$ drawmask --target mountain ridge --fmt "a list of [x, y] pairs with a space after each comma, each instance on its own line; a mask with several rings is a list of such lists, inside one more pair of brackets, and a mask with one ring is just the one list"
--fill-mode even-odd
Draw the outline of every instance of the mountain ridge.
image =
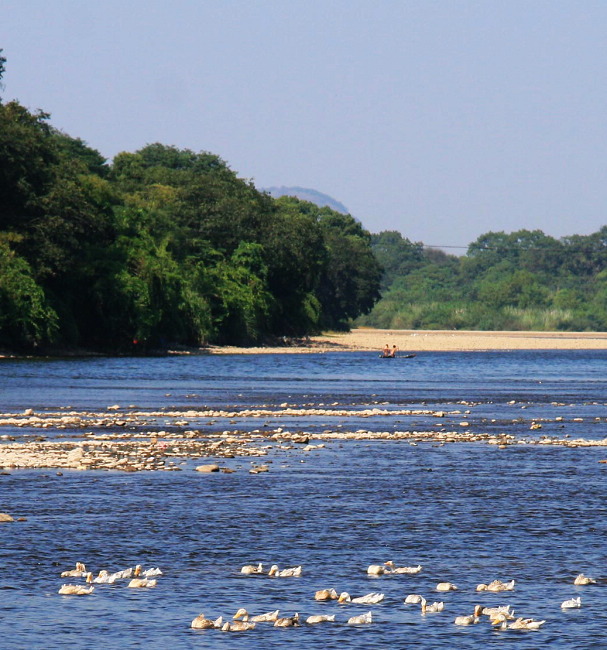
[[308, 201], [322, 207], [328, 207], [338, 212], [349, 215], [349, 211], [345, 205], [328, 195], [313, 189], [295, 186], [289, 187], [285, 186], [275, 187], [263, 188], [261, 191], [265, 192], [276, 198], [283, 196], [293, 196], [301, 200]]

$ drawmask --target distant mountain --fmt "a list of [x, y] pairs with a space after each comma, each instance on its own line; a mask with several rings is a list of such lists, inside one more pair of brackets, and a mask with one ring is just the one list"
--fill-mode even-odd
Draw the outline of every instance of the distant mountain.
[[313, 189], [298, 187], [283, 187], [276, 187], [264, 188], [263, 190], [275, 198], [283, 196], [293, 196], [305, 201], [311, 202], [321, 207], [328, 207], [337, 212], [348, 214], [349, 210], [341, 203], [329, 196]]

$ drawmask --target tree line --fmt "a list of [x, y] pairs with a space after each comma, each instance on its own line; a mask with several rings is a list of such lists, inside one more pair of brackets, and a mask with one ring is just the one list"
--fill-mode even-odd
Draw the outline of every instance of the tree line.
[[[607, 330], [607, 225], [592, 235], [555, 239], [538, 230], [483, 233], [460, 258], [416, 244], [394, 230], [371, 235], [354, 217], [292, 197], [273, 198], [236, 174], [218, 155], [155, 143], [133, 153], [122, 152], [110, 162], [80, 139], [56, 130], [45, 112], [32, 112], [16, 101], [4, 102], [0, 96], [0, 345], [14, 349], [85, 348], [113, 352], [163, 348], [169, 345], [253, 344], [279, 337], [299, 337], [329, 329], [347, 329], [351, 324], [398, 329], [554, 330]], [[0, 49], [0, 82], [6, 62]]]
[[[17, 102], [0, 100], [0, 345], [16, 348], [77, 347], [110, 351], [128, 351], [134, 346], [154, 348], [177, 344], [197, 346], [208, 343], [252, 344], [279, 336], [297, 337], [329, 329], [346, 329], [352, 319], [369, 310], [379, 297], [381, 269], [372, 252], [370, 235], [355, 218], [290, 197], [274, 199], [237, 175], [219, 156], [153, 143], [134, 153], [119, 153], [111, 163], [84, 142], [52, 128], [46, 112], [32, 112]], [[0, 56], [0, 80], [6, 59]]]
[[541, 230], [485, 233], [469, 245], [466, 254], [459, 257], [412, 242], [394, 230], [372, 235], [373, 251], [384, 269], [381, 285], [382, 297], [369, 314], [358, 318], [358, 324], [383, 328], [410, 329], [534, 330], [595, 331], [607, 330], [607, 225], [587, 236], [577, 235], [557, 239], [544, 234]]

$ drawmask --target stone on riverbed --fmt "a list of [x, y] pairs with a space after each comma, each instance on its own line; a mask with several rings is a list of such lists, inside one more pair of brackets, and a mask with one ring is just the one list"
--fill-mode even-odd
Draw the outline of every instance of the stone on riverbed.
[[206, 473], [215, 472], [219, 472], [220, 468], [217, 464], [204, 464], [206, 465], [201, 465], [196, 467], [195, 470], [199, 472]]

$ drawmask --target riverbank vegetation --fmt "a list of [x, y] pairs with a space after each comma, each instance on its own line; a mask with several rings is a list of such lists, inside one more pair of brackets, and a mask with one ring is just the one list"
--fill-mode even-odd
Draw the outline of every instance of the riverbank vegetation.
[[[121, 153], [110, 163], [81, 140], [55, 130], [44, 112], [33, 113], [15, 101], [0, 102], [0, 345], [14, 348], [53, 347], [124, 351], [179, 345], [200, 345], [208, 342], [246, 344], [281, 336], [301, 336], [327, 329], [346, 329], [352, 319], [370, 309], [379, 297], [380, 268], [371, 251], [370, 236], [354, 218], [292, 198], [274, 199], [240, 177], [217, 155], [153, 143], [134, 153]], [[5, 60], [0, 57], [0, 78]]]
[[[397, 329], [547, 330], [607, 330], [607, 226], [592, 235], [554, 239], [537, 230], [482, 234], [460, 258], [413, 242], [394, 230], [372, 235], [352, 216], [288, 196], [275, 199], [240, 177], [218, 155], [155, 143], [135, 152], [121, 152], [110, 162], [80, 139], [53, 129], [49, 115], [0, 98], [0, 346], [13, 349], [78, 349], [123, 352], [208, 344], [258, 344], [285, 337], [301, 337], [329, 329], [347, 330], [350, 324]], [[0, 52], [0, 81], [6, 63]]]
[[469, 245], [466, 255], [459, 257], [423, 247], [422, 243], [413, 243], [397, 232], [387, 231], [372, 236], [372, 244], [375, 255], [385, 270], [382, 282], [382, 298], [369, 314], [358, 319], [359, 325], [397, 329], [525, 330], [554, 331], [607, 331], [607, 225], [597, 232], [587, 236], [575, 235], [558, 239], [545, 235], [542, 231], [492, 232], [483, 235]]

